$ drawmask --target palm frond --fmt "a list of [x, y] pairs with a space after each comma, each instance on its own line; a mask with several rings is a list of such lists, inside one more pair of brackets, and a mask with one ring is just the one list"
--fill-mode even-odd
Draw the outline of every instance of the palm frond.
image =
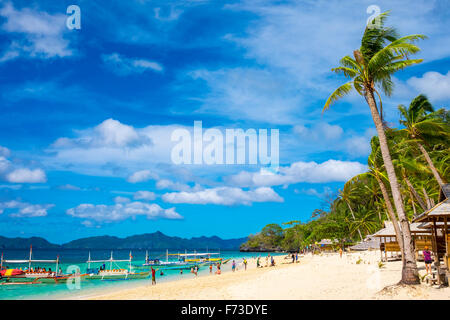
[[326, 111], [331, 105], [349, 93], [350, 93], [353, 87], [353, 80], [342, 85], [338, 88], [330, 95], [325, 104], [323, 108], [322, 112]]

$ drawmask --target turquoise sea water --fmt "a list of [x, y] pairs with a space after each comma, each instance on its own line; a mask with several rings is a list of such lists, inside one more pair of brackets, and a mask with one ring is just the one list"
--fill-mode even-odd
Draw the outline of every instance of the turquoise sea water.
[[[89, 281], [81, 281], [78, 289], [73, 286], [68, 286], [65, 282], [57, 284], [10, 285], [0, 285], [0, 299], [67, 299], [80, 298], [99, 293], [110, 288], [124, 288], [143, 285], [151, 283], [151, 279], [145, 279], [118, 281], [103, 281], [99, 280]], [[60, 266], [65, 274], [70, 268], [79, 267], [81, 273], [85, 273], [87, 266], [86, 261], [88, 258], [88, 250], [69, 249], [61, 250], [39, 250], [35, 249], [33, 252], [33, 259], [38, 260], [54, 260], [58, 254], [60, 258]], [[174, 281], [195, 276], [187, 270], [183, 270], [182, 276], [179, 270], [164, 270], [164, 276], [160, 276], [159, 271], [156, 274], [157, 283], [168, 281]], [[242, 262], [242, 258], [250, 258], [258, 256], [266, 256], [268, 253], [245, 253], [237, 251], [221, 251], [219, 256], [225, 259], [234, 259], [238, 265]], [[21, 259], [28, 259], [29, 252], [26, 250], [4, 250], [4, 259], [8, 260]], [[90, 250], [92, 260], [98, 260], [109, 259], [112, 250]], [[132, 253], [133, 258], [132, 265], [143, 265], [145, 258], [145, 250], [133, 250]], [[121, 260], [129, 259], [129, 250], [114, 250], [114, 259]], [[166, 252], [158, 251], [150, 251], [149, 255], [151, 259], [158, 258], [162, 260], [166, 260]], [[112, 268], [128, 268], [128, 262], [117, 262]], [[199, 277], [209, 273], [209, 269], [207, 266], [199, 268]], [[223, 272], [231, 271], [231, 261], [221, 267]], [[46, 265], [37, 263], [34, 267], [42, 267], [55, 269], [55, 264], [50, 264]], [[92, 264], [91, 267], [97, 267], [101, 264]], [[20, 267], [20, 265], [11, 265], [8, 267]], [[136, 272], [145, 271], [141, 269], [135, 269]], [[176, 251], [170, 251], [170, 253], [179, 253]], [[109, 269], [109, 263], [105, 264]]]

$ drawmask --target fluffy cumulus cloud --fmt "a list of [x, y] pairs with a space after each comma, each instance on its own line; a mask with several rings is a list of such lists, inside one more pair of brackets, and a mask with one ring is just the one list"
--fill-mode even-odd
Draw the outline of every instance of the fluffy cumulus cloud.
[[159, 189], [166, 189], [180, 191], [199, 191], [203, 188], [198, 184], [196, 184], [192, 187], [189, 185], [185, 183], [179, 182], [175, 182], [169, 179], [162, 179], [157, 181], [156, 186]]
[[102, 55], [102, 60], [106, 67], [118, 75], [124, 76], [129, 75], [134, 73], [141, 74], [146, 71], [150, 71], [163, 72], [163, 67], [159, 63], [152, 61], [144, 59], [128, 58], [116, 53], [106, 54]]
[[148, 191], [138, 191], [134, 193], [133, 198], [135, 200], [140, 200], [151, 201], [155, 199], [156, 199], [156, 195], [154, 192]]
[[175, 208], [163, 209], [157, 204], [152, 204], [135, 201], [134, 202], [122, 203], [117, 203], [113, 205], [107, 205], [81, 204], [74, 208], [67, 209], [66, 213], [71, 216], [88, 220], [92, 220], [99, 223], [106, 222], [104, 223], [117, 222], [130, 218], [134, 218], [137, 216], [145, 216], [149, 219], [156, 219], [160, 218], [169, 219], [182, 219], [183, 217], [175, 211]]
[[280, 167], [277, 174], [265, 171], [255, 172], [242, 171], [239, 174], [228, 177], [227, 181], [232, 184], [243, 187], [256, 187], [267, 186], [288, 185], [302, 182], [315, 183], [338, 182], [345, 181], [367, 170], [367, 166], [358, 162], [334, 160], [329, 160], [322, 163], [310, 162], [296, 162], [286, 167]]
[[262, 187], [247, 191], [239, 188], [229, 187], [218, 187], [200, 191], [184, 192], [186, 191], [167, 193], [162, 196], [162, 198], [165, 202], [174, 203], [201, 204], [230, 205], [250, 205], [256, 202], [284, 202], [283, 198], [278, 195], [272, 188]]
[[123, 124], [116, 120], [112, 119], [108, 119], [93, 128], [78, 132], [79, 137], [74, 139], [66, 138], [60, 138], [55, 141], [53, 145], [54, 148], [108, 148], [106, 147], [115, 148], [136, 147], [145, 144], [151, 144], [151, 140], [147, 137], [139, 133], [131, 126]]
[[9, 149], [4, 147], [0, 146], [0, 179], [4, 180], [11, 183], [46, 183], [47, 179], [45, 172], [41, 169], [38, 168], [34, 169], [18, 167], [11, 161], [6, 157], [10, 157], [11, 153]]
[[45, 183], [47, 180], [45, 172], [41, 169], [34, 169], [34, 170], [26, 168], [20, 168], [22, 169], [17, 169], [7, 174], [6, 179], [8, 182], [15, 183]]
[[141, 171], [137, 171], [130, 175], [127, 179], [128, 182], [133, 183], [143, 182], [146, 181], [156, 179], [158, 178], [158, 175], [154, 173], [149, 170], [139, 170]]
[[[85, 174], [104, 175], [114, 175], [129, 176], [134, 172], [145, 171], [153, 165], [159, 163], [171, 163], [171, 148], [176, 144], [170, 140], [173, 130], [183, 127], [175, 125], [159, 126], [155, 125], [142, 128], [133, 127], [113, 119], [108, 119], [96, 126], [82, 130], [74, 131], [73, 137], [62, 137], [58, 139], [46, 150], [48, 155], [45, 159], [46, 163], [60, 170], [67, 170], [68, 164], [73, 171]], [[148, 179], [156, 179], [158, 175], [149, 174]], [[133, 179], [129, 182], [140, 182]], [[140, 172], [138, 176], [145, 173]]]
[[421, 77], [413, 77], [408, 80], [407, 83], [414, 88], [419, 92], [426, 94], [431, 100], [440, 101], [450, 99], [450, 71], [446, 74], [442, 74], [438, 72], [431, 71], [426, 73]]
[[7, 210], [11, 211], [10, 216], [19, 218], [24, 217], [42, 217], [47, 216], [47, 211], [55, 205], [51, 204], [30, 204], [30, 203], [13, 200], [12, 201], [0, 202], [0, 215]]
[[52, 14], [34, 9], [28, 8], [16, 9], [9, 1], [0, 8], [0, 15], [5, 22], [0, 27], [3, 32], [8, 34], [10, 41], [9, 46], [0, 53], [0, 63], [21, 56], [43, 58], [65, 57], [73, 55], [73, 51], [70, 47], [70, 42], [63, 37], [67, 30], [66, 25], [66, 20], [67, 16], [63, 14]]

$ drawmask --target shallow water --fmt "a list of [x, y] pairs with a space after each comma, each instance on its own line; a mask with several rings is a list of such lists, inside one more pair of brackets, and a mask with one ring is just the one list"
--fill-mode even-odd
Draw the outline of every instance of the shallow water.
[[[147, 278], [143, 279], [118, 281], [103, 281], [99, 280], [89, 281], [81, 281], [78, 287], [73, 280], [68, 283], [50, 284], [16, 285], [0, 285], [0, 299], [65, 299], [80, 298], [104, 291], [108, 288], [123, 288], [142, 285], [149, 283], [151, 279]], [[85, 272], [87, 268], [86, 261], [88, 257], [88, 250], [69, 249], [61, 250], [38, 250], [36, 248], [33, 252], [33, 259], [51, 260], [55, 259], [58, 254], [61, 262], [59, 265], [65, 273], [78, 267], [81, 273]], [[247, 253], [236, 251], [221, 251], [220, 257], [224, 259], [234, 259], [238, 265], [242, 263], [242, 258], [250, 258], [258, 256], [266, 256], [268, 253]], [[160, 276], [159, 271], [156, 274], [157, 282], [171, 281], [194, 276], [188, 270], [184, 270], [181, 276], [179, 270], [164, 270], [164, 276]], [[28, 250], [4, 250], [4, 259], [10, 260], [17, 259], [27, 259], [29, 254]], [[109, 259], [112, 250], [90, 250], [92, 260], [96, 260]], [[132, 265], [143, 265], [145, 258], [145, 250], [133, 250], [132, 253], [133, 258]], [[114, 250], [114, 259], [124, 260], [129, 258], [129, 250]], [[166, 251], [153, 251], [149, 253], [151, 259], [158, 258], [162, 260], [166, 260]], [[113, 264], [113, 268], [129, 268], [128, 262], [118, 262]], [[209, 266], [200, 267], [199, 274], [200, 275], [209, 273]], [[221, 268], [225, 272], [231, 270], [231, 260]], [[38, 264], [33, 267], [42, 267], [56, 269], [54, 264], [48, 265]], [[11, 265], [8, 267], [27, 267], [27, 265]], [[91, 267], [99, 267], [101, 264], [91, 264]], [[138, 269], [133, 269], [137, 272], [146, 270]], [[105, 264], [109, 269], [109, 263]]]

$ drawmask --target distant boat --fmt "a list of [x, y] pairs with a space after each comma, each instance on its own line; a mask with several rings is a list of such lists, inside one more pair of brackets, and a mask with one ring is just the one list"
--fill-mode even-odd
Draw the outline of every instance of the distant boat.
[[[127, 260], [115, 260], [113, 257], [113, 252], [111, 251], [110, 259], [104, 260], [91, 260], [90, 251], [89, 253], [88, 262], [87, 260], [88, 267], [86, 273], [85, 280], [124, 280], [139, 279], [143, 279], [148, 277], [150, 273], [149, 271], [143, 272], [133, 272], [131, 263], [132, 261], [132, 256], [130, 251], [130, 258]], [[109, 269], [104, 268], [91, 268], [91, 263], [103, 263], [104, 266], [106, 262], [109, 263]], [[115, 262], [129, 262], [129, 269], [120, 268]], [[117, 267], [118, 268], [113, 268], [113, 262]]]

